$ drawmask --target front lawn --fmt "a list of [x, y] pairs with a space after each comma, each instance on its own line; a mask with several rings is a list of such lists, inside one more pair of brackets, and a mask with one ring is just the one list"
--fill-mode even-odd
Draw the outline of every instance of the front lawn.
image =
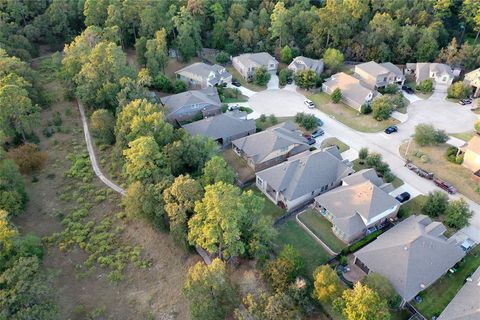
[[241, 75], [234, 67], [230, 66], [231, 67], [226, 67], [227, 71], [231, 74], [233, 78], [239, 82], [244, 87], [253, 91], [259, 92], [264, 90], [268, 87], [264, 86], [260, 86], [256, 85], [255, 84], [244, 79]]
[[284, 245], [289, 244], [295, 248], [305, 260], [305, 270], [309, 278], [312, 279], [314, 270], [320, 265], [328, 261], [331, 257], [315, 239], [310, 236], [298, 223], [293, 220], [289, 220], [277, 227], [278, 235], [274, 243], [277, 252], [279, 252]]
[[471, 130], [469, 131], [468, 131], [461, 133], [449, 134], [452, 136], [459, 139], [467, 142], [475, 135], [475, 131]]
[[346, 144], [337, 138], [335, 137], [330, 137], [332, 138], [328, 138], [322, 141], [321, 146], [321, 148], [326, 148], [332, 146], [337, 146], [339, 149], [340, 153], [341, 153], [350, 149], [350, 147]]
[[250, 190], [252, 190], [254, 194], [260, 197], [264, 198], [264, 207], [262, 213], [264, 215], [270, 216], [274, 220], [282, 216], [286, 213], [286, 211], [277, 206], [269, 199], [254, 185], [253, 185], [246, 188], [245, 191]]
[[314, 102], [318, 109], [355, 130], [369, 133], [382, 131], [386, 128], [393, 125], [397, 125], [399, 121], [393, 118], [383, 121], [378, 121], [373, 118], [372, 115], [365, 115], [360, 113], [356, 110], [342, 103], [334, 104], [331, 100], [329, 94], [323, 93], [307, 94], [308, 98]]
[[438, 316], [455, 296], [464, 284], [466, 278], [470, 276], [480, 265], [480, 246], [476, 246], [460, 263], [457, 272], [453, 274], [448, 273], [445, 275], [424, 291], [420, 293], [423, 301], [419, 303], [414, 303], [415, 307], [428, 319], [430, 319], [434, 316]]
[[336, 237], [332, 230], [332, 224], [325, 218], [321, 216], [319, 212], [313, 209], [309, 209], [298, 216], [298, 217], [305, 225], [333, 251], [339, 253], [342, 249], [348, 246]]
[[[357, 159], [352, 162], [353, 164], [353, 168], [355, 171], [359, 171], [361, 170], [371, 168], [365, 164], [360, 164], [361, 159]], [[403, 185], [405, 183], [401, 179], [394, 175], [395, 179], [391, 182], [394, 187], [397, 188]]]
[[403, 204], [401, 206], [398, 213], [399, 218], [403, 219], [415, 214], [415, 215], [422, 214], [422, 208], [427, 200], [427, 196], [423, 195], [419, 195], [414, 198]]
[[[435, 146], [421, 147], [416, 145], [416, 143], [412, 140], [407, 156], [414, 164], [427, 171], [434, 173], [436, 177], [444, 180], [450, 183], [461, 193], [472, 200], [478, 203], [480, 202], [480, 193], [479, 184], [473, 178], [473, 173], [461, 165], [446, 161], [445, 154], [449, 145], [445, 144]], [[415, 156], [419, 152], [427, 155], [430, 161], [423, 163], [421, 159]], [[406, 144], [400, 145], [400, 154], [405, 154]]]
[[268, 115], [266, 115], [266, 117], [265, 121], [261, 121], [261, 119], [260, 118], [256, 119], [256, 128], [262, 131], [270, 127], [278, 124], [283, 122], [290, 121], [294, 122], [294, 117], [275, 117], [276, 121], [272, 122], [270, 116]]

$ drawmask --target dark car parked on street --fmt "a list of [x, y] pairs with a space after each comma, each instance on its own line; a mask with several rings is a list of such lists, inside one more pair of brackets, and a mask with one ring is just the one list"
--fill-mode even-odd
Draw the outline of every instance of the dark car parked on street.
[[408, 192], [404, 192], [400, 194], [395, 198], [395, 199], [401, 203], [403, 203], [409, 200], [411, 196], [410, 195]]
[[311, 138], [307, 138], [307, 144], [309, 145], [313, 145], [317, 142], [316, 141], [314, 138], [310, 137]]
[[387, 134], [390, 134], [398, 131], [398, 130], [397, 126], [390, 126], [386, 128], [384, 132]]
[[314, 138], [316, 138], [321, 136], [325, 133], [324, 132], [323, 130], [319, 128], [320, 129], [318, 129], [313, 132], [312, 132], [311, 136]]
[[460, 105], [467, 105], [472, 103], [472, 100], [467, 98], [468, 99], [461, 99], [459, 102]]
[[403, 85], [402, 88], [402, 90], [409, 94], [414, 94], [414, 90], [411, 88], [405, 85]]
[[231, 82], [233, 86], [240, 87], [241, 85], [241, 84], [238, 80], [234, 79], [233, 78]]
[[444, 190], [448, 193], [450, 194], [454, 194], [458, 191], [452, 185], [447, 182], [437, 178], [433, 180], [434, 184], [438, 186], [440, 188]]

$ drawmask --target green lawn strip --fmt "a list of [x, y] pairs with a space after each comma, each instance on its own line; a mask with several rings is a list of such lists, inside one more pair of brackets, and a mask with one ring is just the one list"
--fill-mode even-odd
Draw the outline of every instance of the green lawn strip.
[[[357, 159], [353, 161], [353, 168], [355, 171], [359, 171], [361, 170], [371, 168], [365, 164], [360, 164], [360, 159]], [[391, 182], [394, 187], [397, 188], [403, 185], [404, 184], [403, 180], [402, 180], [395, 175], [394, 175], [395, 177], [393, 181]]]
[[322, 248], [320, 244], [315, 241], [298, 223], [293, 220], [289, 220], [278, 227], [278, 236], [274, 243], [279, 251], [284, 245], [289, 244], [295, 248], [305, 260], [305, 270], [308, 277], [312, 279], [315, 268], [329, 260], [332, 257]]
[[226, 104], [233, 103], [241, 103], [249, 101], [247, 100], [249, 99], [239, 98], [227, 98], [223, 99], [222, 103]]
[[233, 78], [239, 82], [244, 87], [251, 90], [256, 92], [265, 90], [268, 87], [264, 86], [259, 86], [247, 81], [243, 77], [235, 68], [231, 67], [226, 67], [227, 71], [231, 74]]
[[350, 107], [343, 103], [336, 104], [332, 103], [329, 94], [323, 93], [309, 94], [307, 92], [307, 97], [315, 103], [318, 109], [353, 129], [362, 132], [370, 133], [382, 131], [386, 128], [393, 125], [399, 124], [399, 121], [393, 118], [382, 121], [378, 121], [373, 118], [371, 114], [365, 115]]
[[322, 141], [321, 146], [321, 148], [325, 148], [334, 145], [338, 147], [340, 152], [341, 153], [350, 149], [350, 147], [342, 141], [337, 138], [333, 137], [332, 138], [328, 138]]
[[264, 198], [264, 207], [262, 213], [263, 214], [271, 217], [275, 219], [280, 217], [286, 213], [285, 210], [277, 206], [269, 199], [254, 185], [253, 185], [246, 188], [245, 191], [251, 190], [255, 193], [254, 194], [260, 197]]
[[452, 136], [456, 138], [460, 139], [467, 142], [468, 141], [475, 135], [475, 131], [471, 130], [472, 131], [467, 131], [462, 133], [458, 133], [450, 134], [450, 136]]
[[270, 127], [286, 121], [294, 121], [294, 117], [276, 117], [277, 121], [276, 123], [272, 123], [268, 115], [265, 116], [267, 116], [265, 121], [262, 122], [260, 119], [256, 119], [256, 125], [257, 129], [264, 130]]
[[413, 304], [427, 319], [431, 319], [434, 316], [438, 316], [445, 308], [465, 283], [465, 279], [470, 276], [480, 265], [480, 247], [476, 247], [460, 262], [456, 273], [452, 274], [448, 273], [438, 280], [419, 295], [423, 298], [422, 302]]
[[320, 215], [317, 211], [312, 209], [309, 209], [297, 217], [319, 238], [333, 251], [339, 253], [342, 249], [346, 247], [347, 245], [338, 239], [334, 234], [332, 230], [332, 224], [325, 218]]
[[422, 213], [422, 208], [427, 200], [427, 196], [423, 195], [419, 195], [404, 204], [402, 204], [398, 212], [398, 216], [403, 219], [415, 214], [417, 215]]

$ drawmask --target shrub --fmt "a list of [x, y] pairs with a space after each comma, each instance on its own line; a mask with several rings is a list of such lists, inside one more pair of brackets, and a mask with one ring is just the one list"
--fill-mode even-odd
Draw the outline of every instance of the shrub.
[[372, 112], [372, 108], [371, 108], [370, 104], [366, 103], [362, 105], [360, 109], [360, 113], [365, 114], [370, 114]]
[[292, 61], [293, 57], [293, 52], [291, 48], [287, 45], [281, 49], [280, 54], [280, 59], [282, 63], [288, 64]]
[[474, 128], [477, 134], [480, 134], [480, 120], [477, 120], [475, 123]]
[[389, 84], [385, 87], [384, 92], [386, 94], [393, 94], [397, 93], [399, 89], [397, 85], [395, 84]]
[[164, 92], [169, 93], [173, 91], [173, 87], [172, 83], [169, 78], [162, 74], [159, 74], [154, 78], [152, 83], [154, 88], [160, 91]]
[[283, 86], [287, 84], [287, 80], [291, 77], [292, 73], [292, 71], [288, 69], [285, 68], [285, 69], [280, 70], [279, 75], [279, 83], [282, 87]]
[[430, 157], [427, 155], [425, 154], [421, 156], [420, 159], [422, 163], [426, 163], [430, 162]]
[[267, 119], [265, 114], [261, 114], [259, 118], [259, 119], [261, 122], [265, 122]]
[[270, 73], [263, 67], [261, 67], [256, 70], [253, 77], [253, 83], [260, 86], [266, 86], [269, 81], [271, 77]]
[[112, 145], [115, 141], [114, 126], [115, 128], [115, 119], [113, 115], [109, 110], [103, 109], [97, 109], [92, 115], [90, 120], [90, 124], [92, 132], [92, 135], [102, 143], [109, 145]]
[[448, 147], [445, 154], [446, 158], [449, 162], [456, 163], [456, 159], [458, 151], [458, 148], [453, 146], [449, 146], [451, 147]]
[[317, 124], [315, 116], [310, 114], [306, 114], [302, 112], [301, 113], [297, 113], [295, 117], [295, 122], [305, 129], [309, 131], [312, 130], [317, 127]]
[[217, 54], [215, 59], [217, 63], [224, 64], [228, 62], [230, 60], [230, 56], [226, 52], [222, 51]]
[[364, 147], [359, 150], [359, 155], [358, 155], [360, 160], [365, 160], [368, 156], [369, 153], [368, 148]]
[[316, 73], [312, 70], [300, 70], [296, 72], [294, 77], [295, 83], [298, 87], [305, 89], [309, 89], [314, 88], [317, 84], [317, 80], [318, 78]]
[[340, 265], [344, 266], [348, 265], [348, 260], [346, 256], [342, 255], [339, 257], [339, 261]]
[[323, 57], [324, 61], [326, 67], [332, 71], [336, 71], [344, 62], [344, 56], [339, 50], [331, 48], [327, 48], [325, 52]]
[[340, 89], [338, 88], [336, 88], [333, 92], [331, 96], [331, 99], [334, 104], [335, 102], [335, 104], [340, 102], [342, 98], [342, 93]]
[[424, 93], [429, 93], [433, 92], [433, 82], [431, 79], [427, 79], [420, 82], [420, 83], [416, 85], [416, 90], [421, 92]]
[[58, 111], [54, 113], [53, 118], [53, 125], [57, 126], [61, 126], [62, 124], [62, 120], [60, 112], [59, 113]]
[[424, 204], [422, 208], [422, 213], [433, 218], [437, 217], [444, 214], [447, 208], [448, 204], [448, 196], [443, 192], [439, 191], [429, 192], [427, 199]]
[[180, 80], [175, 80], [175, 82], [173, 84], [173, 91], [174, 93], [178, 93], [185, 92], [187, 89], [187, 85], [184, 81]]
[[343, 249], [341, 252], [342, 255], [347, 255], [356, 251], [360, 249], [373, 241], [380, 235], [385, 231], [382, 229], [369, 234], [360, 240], [354, 243], [348, 247]]
[[459, 81], [454, 83], [448, 88], [448, 92], [447, 96], [448, 98], [452, 98], [461, 99], [469, 97], [472, 91], [471, 92], [471, 87], [463, 82]]
[[278, 123], [278, 120], [274, 114], [272, 114], [269, 116], [269, 120], [272, 125], [274, 125]]
[[47, 153], [39, 151], [37, 146], [32, 144], [25, 144], [11, 150], [7, 153], [7, 157], [14, 161], [18, 166], [22, 174], [29, 174], [42, 168], [47, 160]]
[[428, 124], [420, 124], [415, 127], [415, 131], [414, 138], [415, 142], [421, 146], [435, 145], [446, 142], [448, 140], [448, 136], [444, 130], [439, 130], [435, 129], [432, 125]]
[[387, 96], [381, 96], [375, 99], [374, 99], [371, 105], [372, 110], [374, 119], [379, 120], [379, 121], [389, 119], [394, 109], [391, 102], [389, 97]]
[[473, 213], [470, 209], [469, 206], [463, 198], [458, 199], [460, 200], [455, 200], [450, 202], [445, 211], [446, 217], [444, 221], [448, 226], [459, 229], [464, 227], [469, 224], [469, 219], [472, 217]]

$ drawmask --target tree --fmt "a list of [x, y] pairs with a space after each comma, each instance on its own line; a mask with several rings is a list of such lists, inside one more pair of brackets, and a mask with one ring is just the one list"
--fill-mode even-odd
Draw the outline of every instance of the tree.
[[146, 44], [146, 49], [145, 56], [147, 69], [154, 75], [158, 74], [161, 70], [163, 73], [168, 62], [167, 31], [163, 28], [155, 33], [155, 38], [147, 41]]
[[279, 84], [282, 86], [286, 85], [289, 78], [291, 78], [292, 72], [292, 71], [286, 68], [279, 70], [279, 76], [278, 74], [279, 80]]
[[395, 84], [388, 84], [385, 88], [384, 90], [385, 94], [395, 94], [399, 91], [399, 87]]
[[150, 136], [141, 136], [127, 145], [130, 147], [123, 152], [126, 161], [124, 166], [123, 171], [129, 182], [137, 181], [150, 182], [150, 183], [160, 181], [162, 177], [168, 174], [168, 167], [166, 162], [165, 155], [161, 152], [159, 147], [154, 138]]
[[183, 291], [190, 303], [190, 310], [192, 319], [205, 320], [224, 319], [227, 314], [231, 312], [236, 302], [236, 297], [234, 289], [228, 277], [224, 263], [219, 259], [214, 259], [210, 265], [206, 265], [202, 262], [199, 262], [189, 269], [184, 286]]
[[362, 285], [363, 284], [372, 289], [381, 297], [387, 300], [389, 307], [393, 308], [397, 308], [401, 301], [401, 297], [397, 293], [392, 285], [388, 279], [378, 273], [372, 272], [367, 275], [362, 281]]
[[242, 302], [243, 308], [239, 308], [235, 309], [234, 316], [236, 320], [250, 320], [254, 319], [277, 320], [282, 320], [301, 319], [301, 314], [293, 299], [288, 295], [284, 293], [276, 293], [272, 295], [263, 292], [256, 296], [249, 292], [243, 299]]
[[22, 213], [27, 199], [27, 195], [25, 191], [24, 180], [21, 174], [20, 174], [18, 166], [10, 159], [2, 159], [0, 162], [0, 208], [15, 216]]
[[22, 174], [28, 174], [41, 169], [44, 165], [47, 159], [47, 153], [39, 151], [37, 146], [32, 144], [24, 144], [11, 150], [7, 153], [7, 157], [15, 162], [19, 168]]
[[444, 220], [447, 225], [454, 228], [460, 229], [468, 225], [469, 225], [469, 220], [473, 215], [473, 211], [470, 210], [469, 206], [463, 198], [452, 201], [449, 203], [445, 212], [446, 216], [445, 220]]
[[297, 113], [295, 116], [295, 122], [300, 125], [304, 129], [309, 131], [312, 130], [318, 126], [316, 117], [312, 114], [306, 114], [302, 112], [301, 113]]
[[444, 193], [440, 191], [434, 191], [429, 193], [427, 199], [422, 208], [422, 213], [433, 218], [444, 214], [447, 208], [448, 204], [448, 196]]
[[173, 86], [173, 92], [175, 93], [179, 93], [187, 91], [187, 84], [183, 81], [179, 79], [178, 79], [174, 81]]
[[331, 98], [332, 102], [336, 104], [340, 102], [343, 96], [341, 90], [338, 88], [336, 88], [332, 93]]
[[334, 308], [344, 316], [346, 320], [389, 320], [390, 316], [387, 301], [372, 289], [367, 286], [363, 285], [359, 282], [357, 282], [352, 289], [348, 289], [343, 292], [342, 297], [334, 301]]
[[295, 84], [301, 88], [306, 89], [310, 89], [316, 87], [318, 78], [316, 73], [312, 70], [308, 69], [309, 70], [300, 70], [296, 72], [294, 76]]
[[463, 82], [459, 81], [452, 84], [448, 89], [448, 93], [447, 98], [452, 98], [461, 99], [469, 97], [471, 93], [471, 86], [468, 85]]
[[266, 86], [268, 83], [271, 77], [270, 72], [269, 74], [265, 67], [261, 67], [257, 69], [256, 70], [254, 74], [252, 82], [257, 85], [262, 86]]
[[415, 127], [415, 131], [414, 138], [415, 142], [421, 146], [433, 145], [437, 145], [437, 144], [446, 142], [448, 140], [448, 136], [443, 130], [439, 130], [435, 129], [432, 125], [428, 124], [420, 124]]
[[135, 50], [137, 61], [140, 66], [145, 66], [147, 62], [145, 55], [147, 50], [147, 40], [149, 40], [145, 37], [143, 36], [137, 39], [136, 38], [135, 46]]
[[170, 79], [163, 74], [158, 74], [158, 75], [154, 77], [153, 81], [152, 85], [153, 83], [154, 88], [165, 93], [168, 93], [173, 92], [173, 85]]
[[360, 160], [364, 160], [368, 157], [369, 153], [369, 152], [368, 148], [364, 147], [359, 150], [359, 154], [358, 156]]
[[187, 222], [194, 212], [195, 202], [201, 200], [203, 193], [202, 187], [199, 182], [187, 176], [180, 175], [176, 178], [171, 186], [164, 190], [163, 197], [165, 204], [165, 210], [169, 219], [170, 231], [175, 242], [185, 248], [189, 247], [188, 246], [187, 232], [188, 228]]
[[285, 7], [284, 2], [280, 1], [276, 3], [276, 4], [271, 15], [271, 25], [270, 29], [271, 33], [271, 39], [279, 39], [279, 46], [282, 47], [284, 43], [288, 43], [289, 33], [287, 22], [289, 16], [288, 11]]
[[115, 126], [115, 119], [113, 115], [109, 110], [103, 109], [99, 109], [94, 111], [90, 119], [90, 124], [92, 135], [102, 143], [109, 145], [113, 144], [115, 141], [115, 136], [114, 132]]
[[477, 134], [480, 134], [480, 120], [477, 120], [474, 125], [474, 128]]
[[230, 60], [230, 56], [226, 52], [222, 51], [217, 54], [215, 59], [217, 63], [224, 64], [225, 64]]
[[291, 48], [287, 45], [283, 47], [280, 53], [282, 63], [288, 64], [292, 61], [293, 57], [293, 52]]
[[323, 57], [324, 61], [326, 67], [333, 72], [337, 71], [342, 64], [343, 66], [344, 60], [344, 56], [339, 50], [331, 48], [327, 48], [325, 52]]
[[289, 286], [302, 271], [304, 266], [304, 262], [302, 257], [298, 253], [291, 245], [285, 245], [282, 249], [279, 255], [276, 259], [267, 262], [264, 271], [265, 277], [276, 292], [285, 292]]
[[314, 275], [314, 289], [313, 296], [321, 302], [329, 302], [333, 300], [337, 296], [341, 293], [340, 281], [335, 271], [331, 267], [327, 265], [323, 265], [316, 268]]
[[188, 62], [191, 58], [195, 56], [198, 50], [202, 48], [200, 32], [200, 26], [198, 22], [192, 16], [186, 7], [181, 7], [176, 16], [172, 20], [177, 31], [178, 35], [176, 39], [176, 47], [180, 54], [181, 59], [185, 62]]
[[118, 102], [118, 109], [122, 110], [121, 109], [128, 104], [135, 100], [146, 100], [152, 103], [156, 103], [156, 100], [152, 98], [151, 93], [146, 86], [150, 86], [152, 80], [149, 74], [147, 69], [141, 69], [138, 74], [136, 79], [126, 77], [119, 79], [120, 88], [121, 88], [116, 97], [116, 99]]
[[391, 114], [392, 113], [394, 109], [388, 96], [380, 96], [373, 100], [371, 104], [373, 116], [376, 120], [381, 121], [390, 118]]
[[218, 156], [214, 156], [206, 163], [203, 169], [203, 175], [201, 178], [202, 183], [204, 186], [214, 184], [221, 181], [228, 184], [233, 184], [235, 179], [235, 173], [222, 157]]
[[421, 92], [424, 93], [428, 93], [433, 92], [433, 82], [431, 79], [427, 79], [420, 82], [420, 83], [416, 85], [416, 90]]
[[1, 252], [8, 252], [12, 249], [13, 245], [12, 240], [13, 242], [13, 238], [17, 235], [17, 230], [13, 227], [9, 221], [8, 217], [9, 215], [7, 211], [3, 210], [0, 209], [0, 246]]

